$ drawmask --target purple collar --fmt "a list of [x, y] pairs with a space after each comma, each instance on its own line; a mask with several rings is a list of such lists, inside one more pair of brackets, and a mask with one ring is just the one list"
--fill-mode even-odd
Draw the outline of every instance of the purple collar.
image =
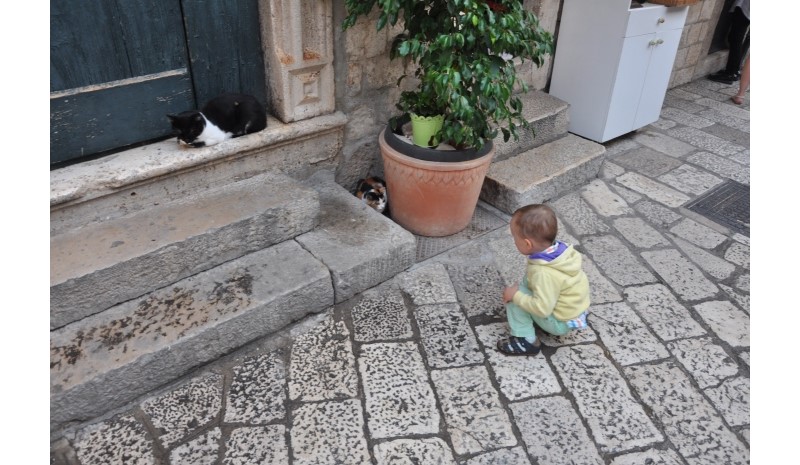
[[559, 257], [568, 247], [566, 244], [560, 241], [555, 241], [553, 245], [542, 251], [531, 255], [527, 258], [533, 260], [537, 259], [542, 260], [549, 262]]

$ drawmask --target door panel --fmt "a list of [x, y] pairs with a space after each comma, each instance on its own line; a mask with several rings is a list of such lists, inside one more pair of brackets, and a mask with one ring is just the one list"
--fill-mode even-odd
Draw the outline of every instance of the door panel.
[[652, 51], [639, 105], [634, 123], [635, 128], [642, 127], [659, 119], [664, 99], [671, 75], [672, 69], [682, 33], [681, 28], [657, 33], [654, 38], [659, 44], [651, 47]]
[[171, 126], [165, 114], [178, 112], [194, 107], [194, 100], [188, 71], [184, 68], [162, 73], [60, 92], [51, 93], [50, 114], [51, 140], [51, 164], [61, 162], [107, 150], [163, 137], [170, 134]]
[[263, 52], [261, 47], [258, 4], [258, 0], [240, 0], [233, 2], [226, 0], [183, 0], [184, 19], [195, 93], [199, 107], [212, 98], [224, 92], [238, 92], [254, 95], [261, 103], [266, 103], [266, 91]]

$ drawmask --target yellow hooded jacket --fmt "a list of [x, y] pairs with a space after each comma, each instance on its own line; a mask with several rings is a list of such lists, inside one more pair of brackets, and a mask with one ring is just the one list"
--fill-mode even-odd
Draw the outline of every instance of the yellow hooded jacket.
[[576, 318], [590, 306], [588, 278], [582, 270], [582, 255], [571, 246], [558, 241], [550, 248], [527, 258], [526, 279], [521, 285], [527, 285], [532, 294], [519, 291], [513, 296], [513, 302], [526, 311], [534, 315], [545, 318], [552, 314], [557, 320], [566, 321]]

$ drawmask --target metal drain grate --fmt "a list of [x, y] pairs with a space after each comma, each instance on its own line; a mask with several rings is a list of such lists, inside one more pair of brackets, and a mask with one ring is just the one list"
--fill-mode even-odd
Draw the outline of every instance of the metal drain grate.
[[730, 229], [749, 237], [750, 227], [750, 190], [749, 186], [730, 180], [724, 183], [685, 205], [686, 208]]

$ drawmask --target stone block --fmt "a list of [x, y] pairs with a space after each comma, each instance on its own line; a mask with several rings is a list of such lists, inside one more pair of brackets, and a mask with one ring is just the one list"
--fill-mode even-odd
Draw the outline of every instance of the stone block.
[[293, 465], [337, 464], [366, 465], [371, 464], [367, 443], [364, 433], [364, 417], [360, 400], [352, 399], [339, 402], [332, 401], [302, 404], [294, 409], [292, 416], [292, 424], [290, 430]]
[[656, 282], [656, 278], [640, 263], [636, 257], [618, 238], [609, 235], [592, 237], [585, 240], [583, 246], [592, 257], [596, 265], [604, 272], [605, 276], [617, 284], [623, 286]]
[[121, 463], [126, 460], [137, 465], [156, 465], [152, 453], [154, 446], [153, 440], [149, 436], [144, 425], [137, 420], [133, 415], [127, 414], [89, 426], [80, 431], [75, 441], [76, 454], [81, 463]]
[[434, 368], [454, 367], [483, 362], [484, 358], [466, 317], [461, 310], [458, 304], [442, 304], [419, 307], [414, 313], [419, 327], [421, 339], [429, 365]]
[[623, 198], [611, 191], [606, 183], [601, 180], [594, 180], [581, 189], [581, 195], [602, 217], [608, 217], [624, 215], [633, 213], [633, 211], [627, 204]]
[[516, 154], [527, 151], [564, 136], [567, 132], [569, 122], [568, 117], [568, 103], [541, 91], [535, 90], [517, 95], [523, 103], [523, 118], [531, 124], [530, 132], [519, 127], [519, 140], [515, 141], [511, 137], [508, 142], [504, 142], [502, 132], [494, 139], [496, 149], [495, 162], [504, 160]]
[[641, 252], [642, 256], [669, 287], [681, 297], [687, 300], [698, 300], [714, 296], [718, 293], [718, 288], [704, 276], [700, 270], [678, 251], [674, 249], [666, 249], [657, 251]]
[[692, 165], [684, 164], [665, 174], [659, 177], [658, 180], [680, 191], [695, 196], [699, 196], [710, 190], [724, 181], [712, 174], [694, 167]]
[[574, 135], [570, 134], [561, 138], [532, 149], [505, 160], [493, 162], [485, 179], [481, 193], [481, 199], [501, 210], [510, 214], [520, 207], [529, 204], [545, 202], [584, 184], [598, 175], [603, 159], [605, 148], [601, 145]]
[[637, 314], [624, 302], [593, 306], [591, 310], [591, 325], [603, 341], [613, 359], [623, 366], [666, 358], [670, 355], [665, 348], [651, 332]]
[[581, 236], [589, 235], [608, 232], [610, 228], [579, 194], [575, 193], [570, 193], [552, 202], [552, 206], [560, 220], [570, 226], [575, 234]]
[[698, 386], [703, 389], [717, 385], [724, 380], [738, 373], [738, 364], [725, 351], [722, 347], [716, 344], [708, 337], [677, 340], [668, 344], [669, 349], [675, 357], [686, 369], [697, 382]]
[[652, 177], [657, 177], [681, 165], [681, 161], [649, 147], [641, 147], [636, 149], [628, 151], [613, 158], [613, 162], [618, 164], [626, 169], [636, 171], [637, 173]]
[[664, 284], [653, 284], [639, 287], [629, 287], [624, 290], [625, 298], [646, 322], [650, 328], [664, 341], [670, 341], [680, 338], [704, 335], [705, 331], [692, 317], [688, 309], [682, 304], [677, 299]]
[[199, 193], [178, 201], [168, 202], [128, 216], [91, 224], [51, 237], [51, 330], [104, 310], [118, 303], [133, 299], [220, 264], [305, 233], [316, 226], [319, 208], [318, 194], [282, 174], [266, 174]]
[[293, 241], [288, 241], [232, 261], [180, 281], [173, 285], [62, 328], [51, 333], [51, 422], [56, 423], [96, 416], [125, 404], [139, 396], [175, 379], [197, 366], [212, 360], [259, 337], [270, 334], [307, 315], [321, 311], [333, 304], [333, 291], [328, 270]]
[[691, 199], [684, 194], [649, 178], [634, 172], [630, 171], [616, 178], [616, 182], [632, 190], [642, 194], [652, 199], [669, 207], [679, 207], [687, 202]]
[[286, 417], [285, 403], [287, 398], [286, 385], [286, 368], [282, 359], [276, 351], [255, 357], [249, 357], [233, 368], [231, 384], [226, 393], [226, 407], [224, 420], [228, 423], [263, 424]]
[[393, 465], [401, 463], [418, 464], [455, 465], [456, 464], [449, 446], [440, 438], [435, 437], [431, 438], [411, 439], [401, 439], [385, 442], [375, 446], [374, 452], [378, 465]]
[[289, 464], [289, 453], [286, 441], [286, 434], [284, 425], [267, 425], [254, 427], [239, 427], [232, 430], [229, 437], [225, 443], [226, 447], [225, 459], [222, 463], [243, 464], [254, 464], [258, 463], [269, 464]]
[[398, 290], [375, 292], [369, 290], [364, 293], [363, 298], [351, 311], [354, 329], [354, 341], [365, 342], [405, 339], [412, 337], [411, 321], [403, 298]]
[[342, 302], [363, 291], [390, 279], [414, 264], [416, 253], [416, 243], [413, 235], [386, 217], [372, 209], [333, 181], [327, 173], [319, 173], [308, 180], [320, 194], [320, 212], [319, 228], [295, 238], [299, 243], [328, 267], [332, 276], [336, 303]]
[[735, 307], [733, 304], [727, 301], [710, 301], [695, 305], [695, 310], [718, 337], [733, 347], [750, 347], [750, 319], [748, 315]]

